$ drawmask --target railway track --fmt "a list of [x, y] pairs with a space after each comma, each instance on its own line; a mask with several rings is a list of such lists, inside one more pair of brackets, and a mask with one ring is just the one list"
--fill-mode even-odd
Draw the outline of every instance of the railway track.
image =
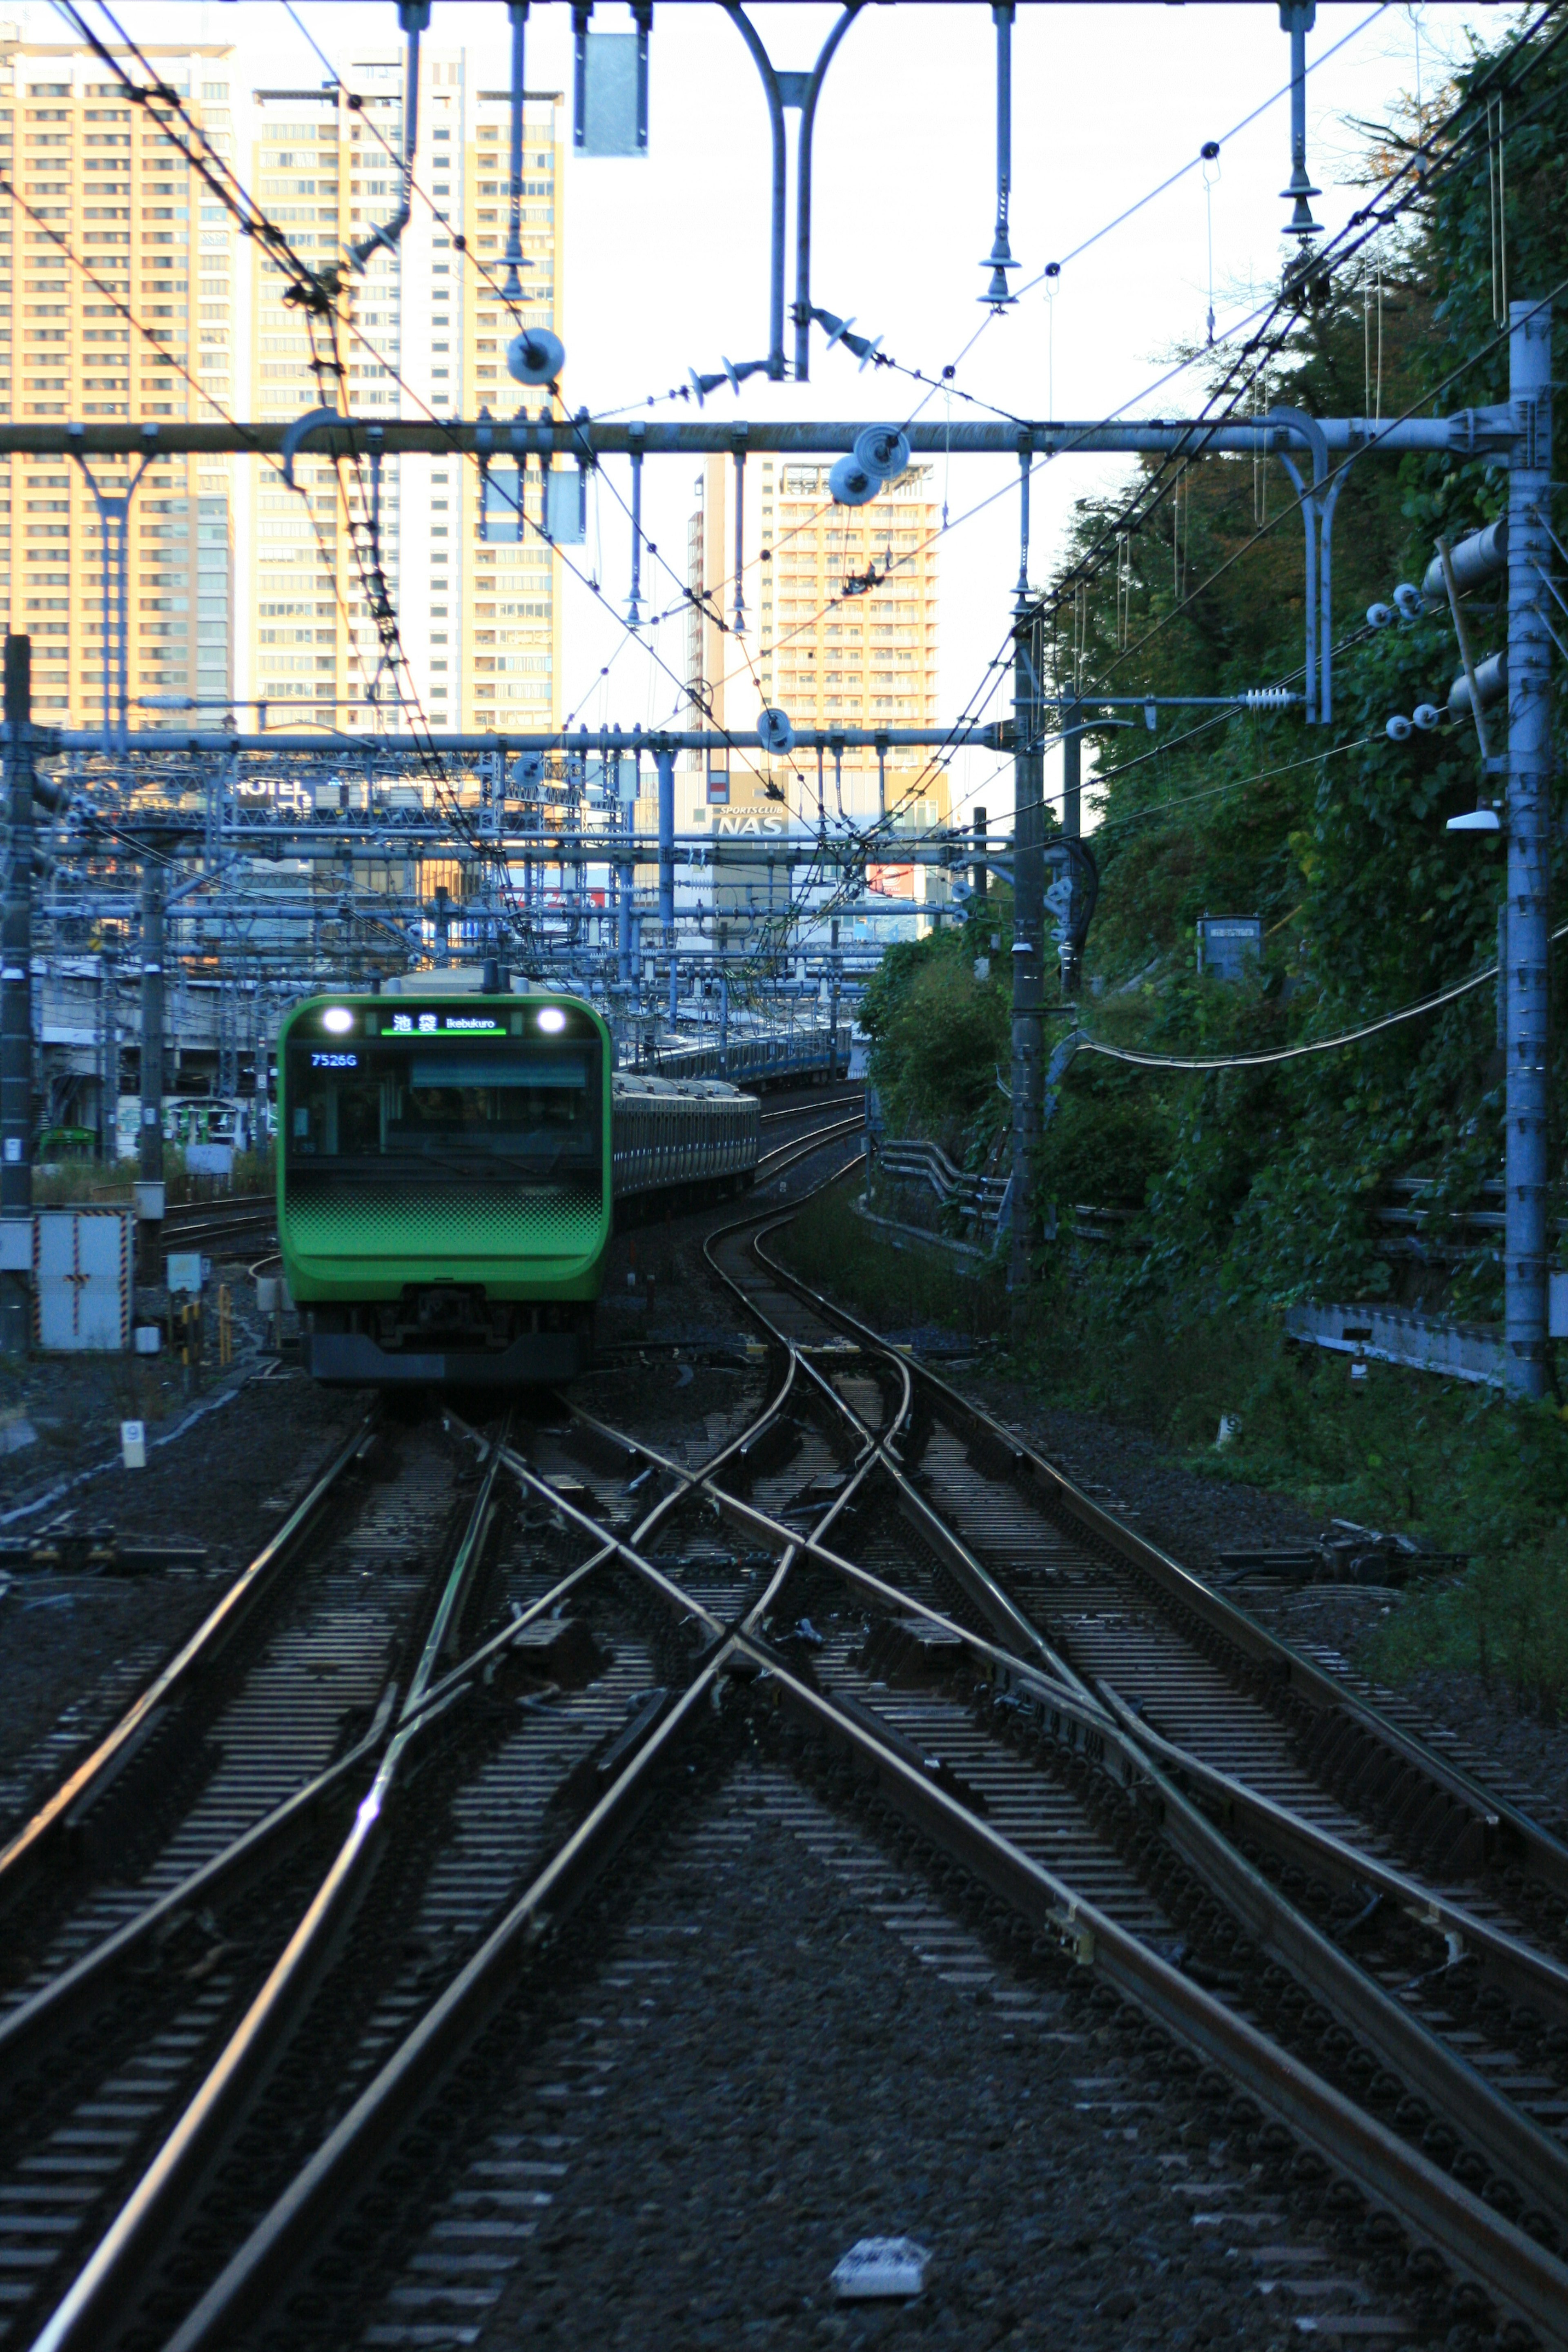
[[[520, 1498], [507, 1608], [425, 1684], [409, 1737], [435, 1743], [410, 1863], [383, 1864], [355, 1955], [375, 1994], [314, 1978], [237, 2030], [42, 2336], [40, 2347], [163, 2342], [174, 2352], [241, 2342], [275, 2312], [279, 2343], [330, 2342], [416, 2258], [401, 2305], [437, 2326], [490, 2307], [521, 2256], [544, 2159], [486, 2155], [489, 2189], [457, 2189], [438, 2242], [411, 2256], [406, 2227], [367, 2254], [343, 2222], [436, 2097], [469, 2160], [491, 2083], [487, 2051], [571, 1913], [649, 1804], [734, 1757], [736, 1738], [795, 1776], [826, 1776], [837, 1811], [950, 1857], [1019, 1931], [1143, 2021], [1143, 2049], [1167, 2085], [1221, 2114], [1236, 2163], [1311, 2184], [1409, 2254], [1404, 2294], [1314, 2312], [1318, 2333], [1397, 2336], [1458, 2308], [1554, 2347], [1568, 2344], [1567, 1969], [1558, 1945], [1563, 1851], [1463, 1767], [1283, 1648], [942, 1382], [795, 1281], [768, 1244], [782, 1219], [767, 1210], [710, 1234], [709, 1265], [768, 1342], [766, 1391], [740, 1396], [695, 1462], [575, 1404], [493, 1438], [473, 1431], [489, 1510], [503, 1476]], [[532, 1671], [524, 1727], [450, 1742], [442, 1728]], [[848, 1119], [779, 1146], [769, 1174], [852, 1137]], [[375, 1780], [333, 1869], [342, 1875], [386, 1807]], [[388, 1977], [368, 1956], [401, 1933], [420, 1961]], [[459, 1822], [444, 1909], [434, 1857]], [[247, 2069], [273, 2080], [246, 2124]], [[376, 2342], [428, 2341], [388, 2323]]]
[[0, 1852], [0, 1902], [6, 1915], [7, 1981], [0, 1997], [0, 2078], [6, 2089], [0, 2152], [0, 2340], [26, 2340], [140, 2165], [160, 2118], [174, 2111], [273, 1948], [287, 1939], [310, 1856], [385, 1739], [404, 1654], [437, 1605], [460, 1465], [437, 1429], [385, 1433], [373, 1413], [331, 1459], [298, 1508], [139, 1699]]
[[230, 1244], [275, 1234], [277, 1212], [275, 1193], [241, 1194], [179, 1204], [167, 1210], [163, 1229], [165, 1248], [198, 1249], [216, 1255], [226, 1254]]

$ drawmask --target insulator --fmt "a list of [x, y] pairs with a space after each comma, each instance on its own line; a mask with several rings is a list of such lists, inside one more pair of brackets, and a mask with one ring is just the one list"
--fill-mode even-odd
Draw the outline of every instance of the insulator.
[[1417, 706], [1413, 714], [1413, 725], [1421, 731], [1433, 731], [1440, 726], [1443, 715], [1436, 707], [1429, 703], [1424, 703]]
[[[1448, 551], [1457, 591], [1462, 593], [1479, 585], [1507, 568], [1509, 520], [1504, 517], [1462, 540]], [[1439, 604], [1446, 601], [1447, 590], [1441, 556], [1437, 556], [1429, 564], [1423, 579], [1423, 592], [1428, 604]]]
[[1367, 608], [1366, 620], [1369, 626], [1374, 630], [1384, 629], [1393, 625], [1396, 617], [1394, 608], [1390, 604], [1376, 601]]
[[758, 732], [762, 748], [774, 756], [785, 756], [793, 747], [795, 740], [794, 728], [786, 713], [781, 708], [770, 707], [763, 709], [759, 715]]
[[897, 427], [871, 425], [857, 436], [853, 453], [858, 463], [868, 473], [876, 474], [885, 480], [901, 474], [909, 463], [910, 443], [907, 435]]
[[1394, 591], [1394, 602], [1400, 615], [1408, 622], [1419, 618], [1425, 608], [1425, 602], [1421, 590], [1409, 583], [1401, 583]]
[[512, 339], [508, 347], [507, 362], [509, 373], [519, 383], [537, 386], [550, 384], [559, 376], [564, 362], [564, 346], [558, 337], [546, 328], [530, 328]]
[[1290, 689], [1281, 687], [1248, 689], [1243, 698], [1246, 709], [1256, 711], [1276, 711], [1289, 708], [1294, 698]]
[[[1504, 697], [1508, 689], [1508, 656], [1506, 650], [1488, 657], [1476, 667], [1476, 680], [1481, 709], [1486, 709]], [[1450, 716], [1468, 715], [1472, 708], [1468, 677], [1462, 674], [1452, 681], [1447, 706]]]
[[829, 487], [835, 503], [851, 507], [864, 505], [876, 497], [881, 487], [880, 478], [866, 471], [854, 456], [847, 455], [836, 462], [829, 474]]
[[1393, 715], [1386, 721], [1385, 732], [1389, 740], [1395, 742], [1403, 742], [1408, 740], [1413, 732], [1412, 720], [1401, 715]]

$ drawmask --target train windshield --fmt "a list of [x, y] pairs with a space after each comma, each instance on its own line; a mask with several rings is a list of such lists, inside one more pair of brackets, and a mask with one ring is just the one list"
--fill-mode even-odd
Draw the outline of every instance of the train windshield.
[[452, 1173], [467, 1176], [548, 1176], [593, 1168], [599, 1159], [601, 1065], [596, 1039], [553, 1047], [504, 1038], [481, 1043], [412, 1038], [373, 1041], [343, 1048], [291, 1042], [288, 1056], [287, 1147], [290, 1165], [342, 1174]]

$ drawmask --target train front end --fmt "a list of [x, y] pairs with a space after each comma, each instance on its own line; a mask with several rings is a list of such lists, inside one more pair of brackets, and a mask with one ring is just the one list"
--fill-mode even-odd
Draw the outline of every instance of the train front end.
[[610, 1225], [610, 1037], [590, 1005], [566, 995], [318, 996], [290, 1012], [279, 1036], [278, 1225], [285, 1275], [300, 1318], [303, 1364], [317, 1380], [331, 1385], [507, 1386], [569, 1378], [586, 1365]]

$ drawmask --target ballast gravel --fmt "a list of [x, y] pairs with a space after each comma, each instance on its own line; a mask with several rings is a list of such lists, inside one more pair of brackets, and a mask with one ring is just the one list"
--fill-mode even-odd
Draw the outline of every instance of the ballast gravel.
[[121, 1537], [206, 1546], [207, 1560], [201, 1574], [118, 1576], [15, 1572], [0, 1592], [0, 1841], [57, 1781], [87, 1743], [110, 1727], [167, 1657], [212, 1609], [226, 1585], [258, 1551], [364, 1412], [368, 1400], [357, 1392], [322, 1391], [298, 1372], [249, 1382], [149, 1457], [140, 1473], [116, 1466], [3, 1531], [12, 1537], [34, 1535], [68, 1511], [74, 1528], [110, 1525]]
[[[1403, 1606], [1404, 1591], [1337, 1586], [1295, 1588], [1248, 1581], [1242, 1590], [1228, 1587], [1217, 1555], [1246, 1547], [1287, 1547], [1307, 1543], [1321, 1526], [1289, 1499], [1245, 1483], [1205, 1478], [1165, 1453], [1150, 1435], [1089, 1414], [1043, 1409], [1012, 1385], [959, 1373], [954, 1383], [973, 1394], [1083, 1487], [1105, 1490], [1130, 1507], [1130, 1524], [1200, 1576], [1208, 1578], [1273, 1632], [1332, 1671], [1354, 1675], [1359, 1650], [1382, 1618]], [[1497, 1788], [1560, 1837], [1568, 1838], [1568, 1728], [1514, 1699], [1505, 1686], [1473, 1673], [1430, 1668], [1400, 1685], [1396, 1696], [1434, 1730], [1461, 1736], [1471, 1757]]]
[[[921, 1864], [899, 1859], [774, 1765], [747, 1764], [679, 1830], [650, 1874], [622, 1866], [594, 1967], [565, 1999], [444, 2184], [430, 2183], [426, 2235], [371, 2315], [363, 2342], [409, 2346], [449, 2317], [482, 2352], [591, 2346], [661, 2352], [703, 2347], [902, 2344], [957, 2348], [1286, 2347], [1301, 2313], [1344, 2307], [1423, 2339], [1387, 2284], [1285, 2205], [1157, 2058], [1139, 2053], [1137, 2020], [1092, 2002], [1086, 1976], [1055, 1961], [1017, 1979], [934, 1898]], [[909, 2302], [841, 2303], [831, 2273], [858, 2239], [909, 2236], [931, 2252], [924, 2291]], [[538, 2221], [513, 2234], [502, 2275], [487, 2242], [484, 2185], [519, 2174], [543, 2187]]]

